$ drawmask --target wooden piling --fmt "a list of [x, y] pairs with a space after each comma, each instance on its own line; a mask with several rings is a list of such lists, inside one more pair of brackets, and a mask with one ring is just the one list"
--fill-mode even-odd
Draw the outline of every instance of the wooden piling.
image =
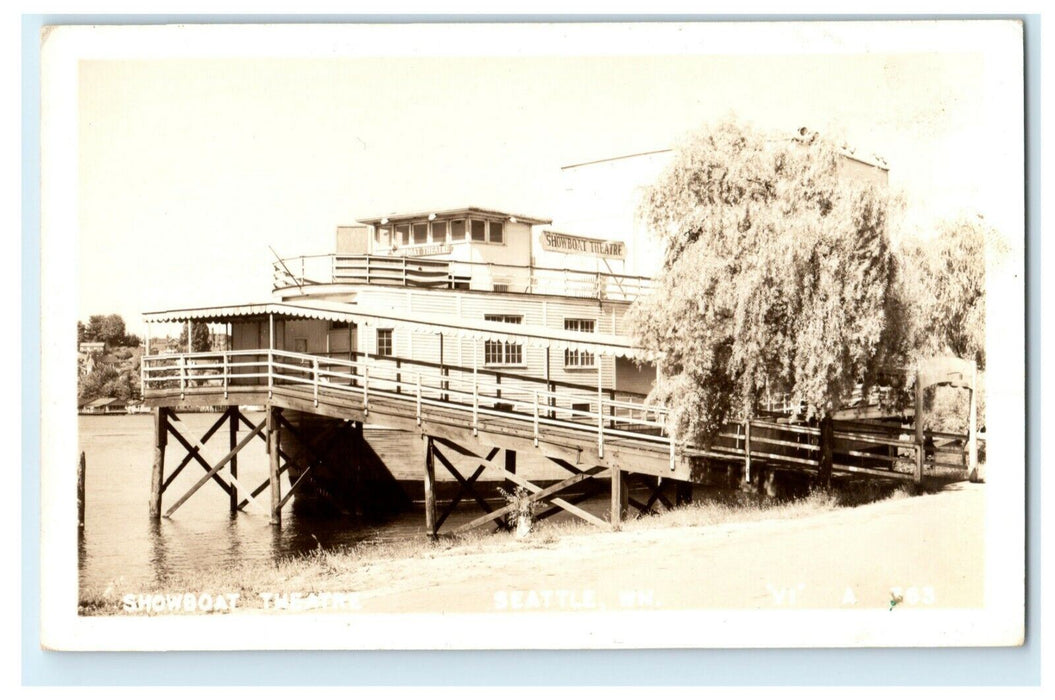
[[977, 436], [977, 367], [975, 364], [972, 373], [969, 403], [968, 442], [967, 446], [968, 452], [967, 458], [968, 474], [970, 482], [984, 482], [985, 478], [984, 469], [978, 461]]
[[168, 424], [168, 408], [159, 407], [154, 410], [154, 431], [155, 441], [154, 459], [152, 472], [150, 508], [149, 512], [151, 520], [160, 520], [163, 488], [164, 466], [164, 457], [167, 440]]
[[744, 422], [745, 438], [745, 454], [743, 476], [743, 482], [746, 486], [751, 483], [752, 462], [751, 453], [752, 448], [751, 439], [751, 420], [749, 419]]
[[610, 469], [611, 481], [610, 523], [613, 529], [618, 529], [628, 510], [629, 502], [628, 486], [621, 469], [615, 468]]
[[[239, 499], [237, 483], [238, 471], [238, 465], [237, 456], [233, 456], [229, 463], [229, 467], [231, 478], [230, 483], [229, 506], [231, 514], [238, 512]], [[238, 443], [239, 409], [237, 406], [232, 406], [229, 410], [229, 447], [230, 451], [234, 451]]]
[[268, 405], [267, 414], [267, 441], [269, 453], [269, 482], [271, 498], [270, 511], [270, 523], [277, 526], [281, 526], [281, 501], [280, 458], [279, 452], [281, 439], [277, 408]]
[[79, 528], [83, 529], [85, 524], [85, 485], [86, 457], [85, 452], [81, 451], [78, 464], [77, 479], [78, 524]]
[[918, 485], [922, 480], [925, 457], [924, 412], [924, 389], [922, 385], [922, 374], [917, 370], [916, 376], [914, 417], [916, 456], [914, 472], [914, 480]]
[[431, 538], [435, 538], [437, 534], [436, 522], [437, 522], [435, 490], [435, 463], [433, 437], [426, 436], [424, 483], [426, 526], [426, 533]]

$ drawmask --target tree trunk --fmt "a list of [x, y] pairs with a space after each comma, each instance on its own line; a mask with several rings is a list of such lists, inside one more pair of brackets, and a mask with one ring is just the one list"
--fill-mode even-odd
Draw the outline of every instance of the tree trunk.
[[818, 481], [823, 488], [830, 489], [831, 481], [833, 461], [834, 421], [831, 413], [826, 413], [822, 418], [820, 424], [820, 451]]

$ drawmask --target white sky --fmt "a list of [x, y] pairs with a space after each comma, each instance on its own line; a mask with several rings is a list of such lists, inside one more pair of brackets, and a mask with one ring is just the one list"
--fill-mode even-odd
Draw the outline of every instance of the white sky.
[[[932, 218], [975, 209], [1010, 235], [1021, 235], [1021, 71], [993, 59], [992, 46], [961, 25], [919, 27], [912, 37], [877, 26], [855, 29], [830, 25], [817, 32], [772, 32], [729, 25], [690, 28], [691, 41], [665, 43], [643, 33], [581, 36], [566, 25], [557, 36], [475, 25], [454, 30], [439, 27], [371, 29], [369, 48], [328, 53], [311, 46], [270, 59], [256, 35], [215, 59], [216, 50], [195, 51], [195, 32], [167, 36], [179, 49], [159, 54], [147, 48], [80, 61], [78, 76], [77, 315], [120, 312], [132, 331], [142, 333], [141, 311], [268, 299], [272, 245], [282, 256], [332, 252], [335, 227], [373, 214], [468, 205], [497, 207], [546, 218], [555, 214], [561, 165], [672, 146], [687, 130], [731, 114], [762, 127], [789, 130], [805, 125], [843, 136], [861, 151], [881, 153], [891, 165], [891, 186], [904, 191], [911, 220], [925, 226]], [[531, 55], [508, 55], [517, 43], [534, 47]]]

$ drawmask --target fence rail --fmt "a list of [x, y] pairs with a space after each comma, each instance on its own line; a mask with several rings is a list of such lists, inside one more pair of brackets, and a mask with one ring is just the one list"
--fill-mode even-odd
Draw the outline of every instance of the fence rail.
[[[705, 456], [742, 461], [749, 476], [752, 460], [816, 469], [820, 459], [819, 428], [770, 420], [757, 420], [729, 423], [708, 449], [679, 441], [670, 429], [668, 412], [664, 407], [646, 404], [644, 395], [484, 369], [439, 364], [386, 356], [362, 355], [349, 359], [265, 349], [219, 352], [154, 355], [141, 358], [144, 398], [212, 394], [228, 399], [232, 389], [251, 389], [272, 392], [277, 388], [297, 391], [316, 405], [332, 398], [354, 401], [369, 415], [371, 403], [383, 398], [403, 403], [407, 415], [416, 417], [419, 426], [428, 407], [465, 413], [475, 435], [487, 419], [511, 420], [530, 427], [536, 445], [546, 429], [559, 428], [581, 434], [584, 440], [596, 441], [597, 456], [603, 457], [606, 447], [616, 443], [666, 451], [673, 471], [678, 454], [691, 457]], [[896, 426], [876, 426], [867, 431], [856, 429], [835, 430], [836, 471], [865, 473], [919, 479], [928, 453], [925, 443], [917, 443], [913, 431]], [[926, 432], [925, 438], [945, 441], [940, 452], [949, 454], [949, 444], [967, 440], [965, 435]], [[897, 471], [907, 463], [912, 467], [912, 473]]]
[[652, 278], [603, 272], [458, 261], [438, 259], [391, 256], [331, 254], [285, 258], [273, 263], [273, 289], [282, 289], [320, 284], [358, 284], [443, 289], [459, 289], [534, 294], [544, 294], [619, 301], [632, 301], [652, 291]]

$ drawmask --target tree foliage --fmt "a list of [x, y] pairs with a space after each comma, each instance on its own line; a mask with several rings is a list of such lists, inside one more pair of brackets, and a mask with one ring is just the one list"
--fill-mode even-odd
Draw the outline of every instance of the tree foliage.
[[979, 217], [965, 217], [941, 223], [935, 236], [927, 241], [915, 239], [906, 241], [904, 247], [906, 295], [913, 299], [912, 346], [921, 355], [952, 354], [958, 357], [975, 360], [980, 368], [985, 368], [986, 246], [1000, 244], [994, 229]]
[[[210, 350], [211, 344], [210, 332], [207, 324], [203, 323], [192, 323], [192, 352], [205, 352]], [[183, 323], [178, 341], [178, 345], [180, 352], [184, 352], [187, 345], [187, 326]]]
[[87, 341], [100, 341], [106, 343], [108, 347], [138, 346], [140, 342], [139, 336], [127, 334], [124, 320], [119, 314], [99, 315], [90, 316], [87, 326], [78, 320], [78, 342]]
[[81, 403], [100, 398], [115, 398], [127, 401], [138, 401], [141, 397], [139, 372], [140, 358], [136, 355], [126, 361], [118, 363], [98, 363], [90, 374], [79, 379], [78, 386], [78, 398]]
[[786, 393], [807, 405], [808, 417], [830, 418], [860, 382], [871, 385], [888, 363], [905, 352], [903, 299], [898, 295], [898, 264], [887, 234], [888, 195], [843, 174], [838, 150], [824, 139], [772, 138], [751, 128], [728, 121], [694, 134], [676, 151], [673, 162], [646, 193], [641, 212], [646, 224], [664, 243], [667, 258], [655, 292], [630, 311], [638, 342], [657, 359], [657, 380], [651, 399], [669, 407], [677, 435], [709, 443], [729, 417], [752, 415], [757, 400], [767, 392]]

